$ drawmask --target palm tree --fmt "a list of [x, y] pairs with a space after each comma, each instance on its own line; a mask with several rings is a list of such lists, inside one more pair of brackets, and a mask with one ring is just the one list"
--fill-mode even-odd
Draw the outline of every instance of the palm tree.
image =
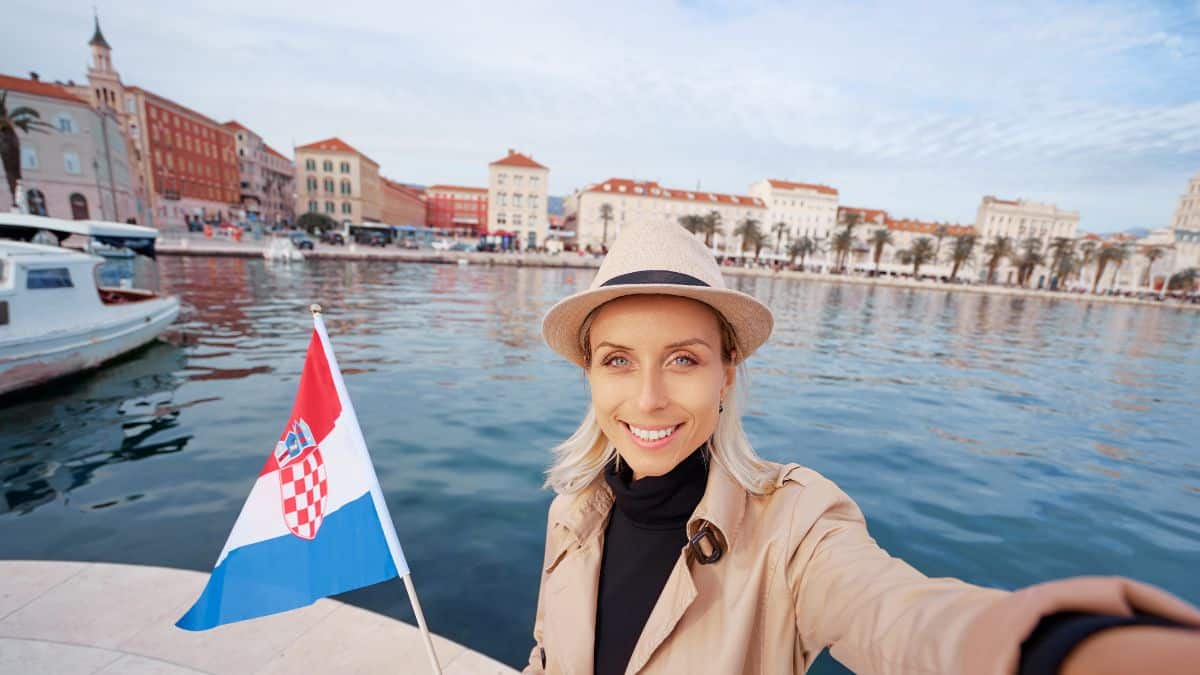
[[847, 259], [855, 241], [853, 234], [854, 228], [861, 223], [862, 214], [857, 211], [848, 210], [843, 212], [841, 220], [844, 230], [833, 237], [834, 248], [838, 255], [837, 266], [841, 271], [845, 271]]
[[758, 259], [761, 251], [768, 241], [768, 234], [760, 230], [756, 230], [750, 233], [750, 237], [751, 245], [754, 250], [756, 260]]
[[38, 111], [30, 107], [20, 106], [9, 111], [7, 105], [7, 91], [0, 91], [0, 157], [7, 180], [13, 205], [17, 205], [17, 186], [21, 176], [20, 140], [17, 134], [17, 130], [27, 133], [52, 129], [53, 125], [41, 120]]
[[1073, 262], [1075, 241], [1067, 237], [1055, 237], [1047, 248], [1051, 255], [1051, 270], [1052, 286], [1056, 288], [1064, 284]]
[[[1097, 271], [1093, 281], [1092, 294], [1096, 293], [1100, 281], [1109, 264], [1115, 263], [1117, 271], [1127, 257], [1127, 249], [1122, 245], [1104, 245], [1099, 250], [1096, 257], [1097, 267]], [[1114, 272], [1112, 284], [1115, 286], [1116, 272]]]
[[936, 248], [934, 254], [934, 261], [940, 259], [940, 248], [943, 238], [949, 235], [949, 230], [947, 226], [939, 224], [935, 229], [934, 234], [936, 238]]
[[919, 271], [920, 267], [934, 259], [935, 249], [933, 240], [928, 237], [920, 237], [914, 241], [912, 246], [904, 252], [903, 260], [913, 265], [913, 274], [915, 278], [919, 276]]
[[1200, 270], [1194, 268], [1187, 268], [1171, 275], [1164, 283], [1164, 288], [1170, 290], [1181, 290], [1185, 292], [1190, 292], [1194, 290], [1196, 284], [1197, 278], [1200, 278]]
[[851, 232], [850, 227], [838, 232], [832, 237], [831, 244], [831, 248], [835, 255], [835, 268], [841, 271], [845, 272], [845, 266], [843, 261], [846, 259], [856, 240]]
[[680, 225], [686, 229], [689, 232], [694, 234], [703, 231], [704, 225], [704, 217], [697, 215], [683, 215], [677, 219]]
[[779, 221], [772, 228], [776, 238], [775, 254], [779, 254], [783, 236], [786, 232], [788, 228], [787, 222]]
[[1165, 250], [1161, 247], [1157, 246], [1150, 246], [1142, 250], [1143, 255], [1147, 260], [1147, 266], [1144, 275], [1142, 285], [1144, 287], [1149, 287], [1151, 284], [1151, 271], [1155, 262], [1165, 254]]
[[1036, 237], [1030, 237], [1022, 241], [1019, 255], [1016, 260], [1018, 271], [1018, 286], [1024, 287], [1032, 276], [1037, 267], [1044, 262], [1044, 256], [1041, 251], [1042, 241]]
[[803, 268], [806, 257], [810, 255], [814, 254], [820, 250], [820, 243], [806, 235], [794, 241], [789, 245], [787, 252], [789, 256], [789, 265], [794, 266], [796, 256], [801, 258], [800, 266]]
[[885, 246], [894, 244], [890, 230], [885, 227], [875, 230], [872, 234], [869, 243], [874, 248], [873, 258], [875, 266], [875, 275], [878, 276], [881, 256]]
[[761, 250], [762, 242], [765, 238], [759, 227], [760, 221], [751, 217], [746, 217], [734, 228], [733, 235], [741, 238], [741, 252], [746, 252], [751, 248], [757, 246]]
[[1003, 259], [1011, 257], [1015, 253], [1011, 238], [1001, 235], [997, 235], [992, 241], [984, 246], [984, 253], [988, 258], [986, 265], [988, 271], [987, 276], [987, 283], [994, 283], [995, 273], [998, 266]]
[[954, 281], [959, 270], [962, 265], [970, 260], [973, 254], [977, 241], [977, 237], [972, 234], [967, 234], [955, 238], [954, 248], [951, 251], [951, 260], [953, 264], [951, 272], [951, 281]]
[[720, 212], [713, 210], [703, 217], [704, 223], [703, 230], [705, 234], [705, 243], [707, 247], [712, 248], [712, 239], [713, 235], [721, 231], [721, 222], [722, 218]]
[[1097, 244], [1095, 241], [1088, 240], [1083, 242], [1079, 248], [1079, 257], [1077, 261], [1076, 272], [1076, 277], [1077, 281], [1081, 279], [1084, 269], [1096, 260]]
[[1114, 266], [1113, 272], [1110, 285], [1110, 291], [1114, 290], [1119, 271], [1122, 266], [1130, 257], [1130, 250], [1128, 246], [1124, 244], [1120, 244], [1115, 247], [1111, 256], [1111, 262]]
[[613, 220], [613, 207], [608, 202], [601, 204], [599, 217], [603, 222], [603, 230], [602, 245], [606, 247], [607, 243], [608, 224]]

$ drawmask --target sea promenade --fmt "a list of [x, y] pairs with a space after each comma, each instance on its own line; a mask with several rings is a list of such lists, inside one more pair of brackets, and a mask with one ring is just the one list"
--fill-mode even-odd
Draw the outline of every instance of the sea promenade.
[[[950, 284], [920, 279], [832, 274], [793, 270], [734, 266], [723, 266], [725, 275], [753, 276], [951, 292], [962, 292], [1002, 296], [1150, 306], [1200, 311], [1200, 304], [1191, 304], [1167, 298], [1161, 301], [1114, 295], [1054, 291], [988, 284]], [[599, 267], [602, 258], [572, 252], [557, 254], [537, 253], [413, 250], [390, 247], [376, 247], [353, 244], [336, 246], [317, 242], [314, 249], [303, 252], [306, 259], [329, 260], [366, 260], [436, 264], [469, 264], [553, 268], [594, 269]], [[216, 240], [198, 236], [163, 236], [156, 248], [161, 255], [262, 258], [270, 240], [250, 241]]]
[[[207, 578], [204, 573], [151, 566], [98, 563], [0, 560], [0, 673], [54, 673], [62, 675], [160, 675], [314, 673], [419, 673], [429, 671], [424, 645], [418, 629], [406, 623], [326, 598], [304, 609], [221, 627], [205, 632], [189, 632], [175, 628], [173, 623], [197, 597]], [[444, 675], [506, 675], [517, 671], [444, 638], [434, 635], [434, 644]]]

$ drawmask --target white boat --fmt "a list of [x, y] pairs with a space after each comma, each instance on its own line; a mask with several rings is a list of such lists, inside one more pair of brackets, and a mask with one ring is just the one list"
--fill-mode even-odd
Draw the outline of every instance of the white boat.
[[[158, 294], [158, 269], [153, 257], [157, 231], [152, 228], [99, 221], [73, 221], [16, 213], [0, 213], [0, 395], [91, 368], [154, 340], [175, 320], [181, 307], [178, 297]], [[29, 242], [48, 240], [50, 234], [62, 244], [78, 241], [80, 249]], [[97, 245], [103, 256], [80, 250]]]
[[296, 246], [292, 239], [285, 237], [274, 237], [264, 251], [264, 259], [271, 261], [279, 261], [284, 262], [301, 261], [305, 258], [303, 254]]

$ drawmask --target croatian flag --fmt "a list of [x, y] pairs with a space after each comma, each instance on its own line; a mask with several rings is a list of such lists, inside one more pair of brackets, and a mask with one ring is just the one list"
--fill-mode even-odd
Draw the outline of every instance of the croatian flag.
[[182, 629], [199, 630], [306, 606], [321, 598], [403, 576], [409, 571], [320, 314], [314, 314], [315, 324], [293, 409], [280, 437], [268, 457], [238, 517], [201, 596], [176, 625]]

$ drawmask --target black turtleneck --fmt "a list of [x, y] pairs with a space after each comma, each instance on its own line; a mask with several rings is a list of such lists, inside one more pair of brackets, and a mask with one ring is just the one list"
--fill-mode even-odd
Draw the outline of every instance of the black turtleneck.
[[620, 675], [624, 672], [643, 628], [687, 540], [686, 524], [705, 492], [707, 479], [707, 459], [703, 450], [699, 448], [667, 474], [634, 480], [626, 462], [619, 472], [613, 464], [605, 471], [605, 479], [614, 494], [614, 504], [605, 532], [603, 557], [598, 588], [595, 645], [595, 675]]

